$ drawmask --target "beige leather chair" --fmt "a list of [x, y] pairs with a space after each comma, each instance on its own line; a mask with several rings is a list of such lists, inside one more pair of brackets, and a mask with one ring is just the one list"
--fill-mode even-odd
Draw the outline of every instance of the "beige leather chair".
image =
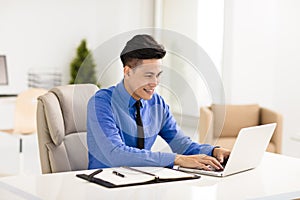
[[261, 107], [255, 103], [250, 105], [212, 105], [209, 107], [200, 107], [200, 119], [199, 130], [200, 134], [199, 141], [201, 143], [212, 143], [216, 145], [219, 145], [225, 148], [232, 149], [233, 146], [240, 129], [246, 127], [260, 125], [274, 122], [278, 123], [274, 133], [268, 146], [267, 151], [277, 153], [281, 153], [282, 139], [282, 118], [281, 114], [266, 108]]
[[42, 172], [43, 173], [49, 173], [87, 169], [88, 165], [88, 158], [86, 138], [86, 125], [87, 103], [90, 98], [98, 89], [98, 87], [92, 84], [78, 84], [74, 85], [69, 85], [56, 87], [52, 89], [44, 95], [38, 98], [37, 119], [37, 123], [38, 139]]
[[38, 88], [28, 88], [28, 89], [21, 92], [16, 98], [15, 102], [14, 121], [14, 125], [13, 129], [3, 130], [0, 131], [3, 132], [14, 134], [20, 134], [25, 135], [35, 133], [37, 129], [36, 121], [37, 103], [37, 98], [41, 95], [45, 94], [47, 91], [46, 89]]
[[[19, 157], [18, 159], [19, 169], [18, 173], [20, 174], [24, 173], [24, 163], [28, 162], [26, 161], [28, 156], [35, 156], [35, 152], [30, 150], [33, 143], [29, 142], [28, 137], [31, 138], [37, 136], [35, 135], [28, 136], [31, 134], [35, 134], [37, 130], [36, 120], [37, 104], [37, 100], [39, 96], [44, 94], [48, 91], [46, 89], [38, 88], [29, 88], [19, 93], [17, 97], [16, 97], [14, 110], [13, 129], [0, 130], [2, 137], [1, 139], [4, 139], [4, 141], [0, 141], [5, 143], [5, 139], [8, 142], [14, 142], [16, 138], [19, 142], [18, 149], [6, 148], [5, 149], [6, 145], [0, 147], [2, 147], [1, 151], [10, 150], [14, 156], [14, 152], [19, 151]], [[8, 169], [9, 173], [2, 174], [2, 176], [15, 174], [14, 167], [9, 167], [9, 163], [16, 164], [15, 159], [10, 157], [7, 163], [1, 163], [2, 166], [8, 166], [9, 170]], [[8, 154], [7, 156], [4, 152], [6, 156], [3, 160], [7, 159]], [[14, 143], [10, 144], [15, 148]]]

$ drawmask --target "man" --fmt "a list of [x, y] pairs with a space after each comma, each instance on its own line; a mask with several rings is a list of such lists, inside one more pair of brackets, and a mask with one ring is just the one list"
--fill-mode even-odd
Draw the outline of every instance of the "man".
[[[162, 97], [155, 93], [155, 89], [158, 84], [162, 72], [161, 67], [161, 59], [165, 56], [166, 50], [149, 35], [137, 35], [128, 41], [120, 56], [123, 64], [124, 78], [120, 83], [107, 89], [101, 89], [91, 98], [88, 105], [87, 128], [87, 139], [89, 154], [89, 169], [110, 167], [127, 166], [152, 166], [171, 167], [174, 165], [179, 165], [184, 167], [201, 168], [207, 170], [214, 168], [219, 170], [223, 168], [221, 164], [225, 158], [229, 156], [230, 152], [220, 147], [216, 147], [206, 144], [198, 144], [192, 141], [182, 133], [171, 113], [168, 106], [164, 101]], [[152, 152], [151, 148], [155, 141], [159, 134], [169, 145], [174, 153], [158, 152]]]

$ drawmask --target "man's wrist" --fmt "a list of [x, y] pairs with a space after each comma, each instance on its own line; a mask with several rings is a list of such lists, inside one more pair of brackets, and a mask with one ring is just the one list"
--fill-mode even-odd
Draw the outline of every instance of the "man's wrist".
[[182, 157], [182, 155], [178, 154], [177, 153], [174, 161], [174, 165], [179, 165], [180, 167], [180, 161]]

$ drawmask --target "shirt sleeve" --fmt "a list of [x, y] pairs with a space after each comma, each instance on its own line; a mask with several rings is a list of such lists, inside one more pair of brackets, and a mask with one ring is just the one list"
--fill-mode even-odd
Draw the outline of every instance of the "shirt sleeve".
[[120, 131], [117, 126], [114, 118], [110, 101], [110, 97], [104, 93], [106, 95], [98, 95], [91, 98], [88, 104], [87, 129], [87, 139], [89, 155], [89, 169], [103, 167], [133, 166], [161, 166], [159, 167], [173, 166], [176, 154], [172, 153], [154, 152], [147, 150], [142, 150], [132, 147], [126, 145], [121, 137]]
[[205, 154], [211, 156], [212, 156], [212, 153], [214, 146], [207, 144], [199, 144], [195, 142], [192, 141], [189, 137], [185, 135], [177, 124], [176, 121], [172, 115], [169, 110], [169, 106], [163, 102], [164, 108], [164, 119], [163, 126], [161, 130], [160, 135], [169, 145], [171, 148], [173, 152], [180, 154], [186, 155]]

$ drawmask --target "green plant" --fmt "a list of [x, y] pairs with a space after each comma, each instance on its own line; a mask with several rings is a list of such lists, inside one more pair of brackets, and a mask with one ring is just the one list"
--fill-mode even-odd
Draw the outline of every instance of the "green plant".
[[90, 83], [98, 85], [96, 76], [95, 71], [96, 63], [95, 65], [93, 57], [91, 53], [87, 48], [86, 41], [87, 40], [83, 39], [77, 49], [77, 54], [75, 58], [73, 60], [70, 65], [70, 69], [71, 79], [69, 83], [72, 84]]

